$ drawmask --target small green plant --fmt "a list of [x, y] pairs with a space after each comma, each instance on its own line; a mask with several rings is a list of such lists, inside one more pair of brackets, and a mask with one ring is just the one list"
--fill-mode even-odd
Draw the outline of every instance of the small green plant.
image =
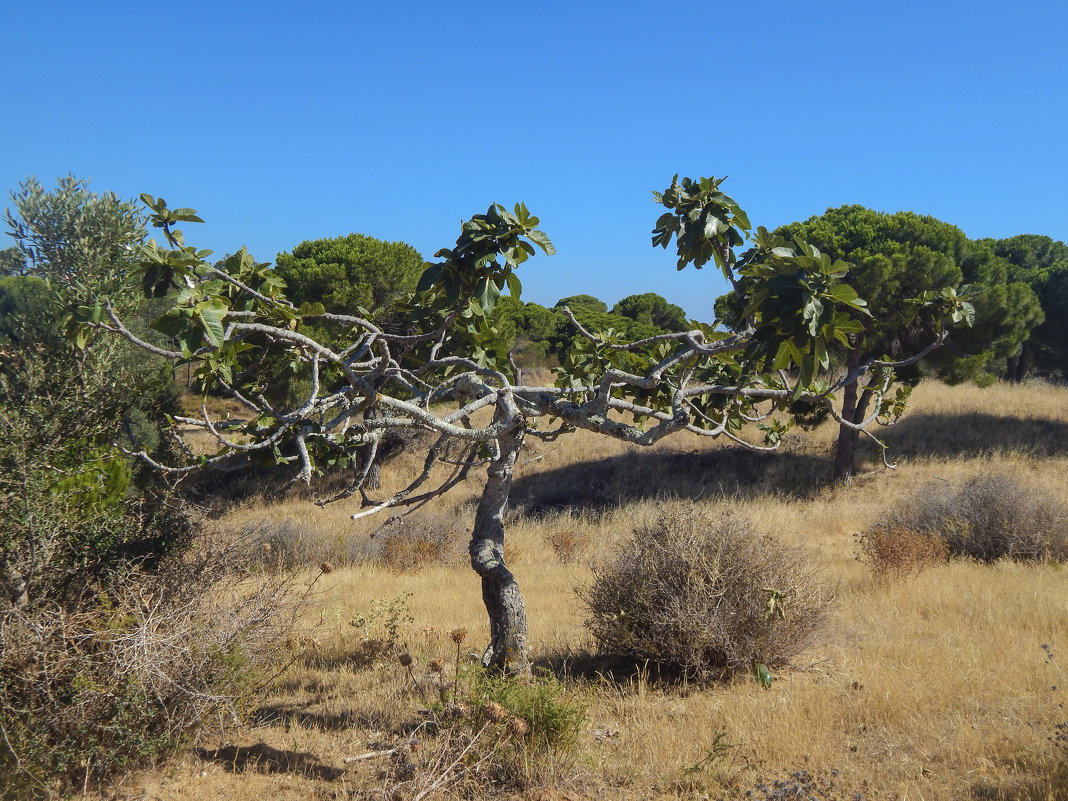
[[415, 799], [447, 790], [457, 795], [478, 791], [482, 795], [489, 786], [497, 790], [516, 790], [547, 780], [572, 764], [579, 734], [586, 719], [586, 705], [548, 672], [522, 679], [487, 670], [479, 664], [461, 661], [461, 647], [467, 632], [458, 628], [449, 635], [457, 650], [451, 676], [447, 658], [433, 658], [421, 666], [406, 652], [396, 659], [408, 675], [419, 699], [425, 703], [435, 695], [424, 714], [428, 716], [418, 728], [418, 747], [412, 748], [412, 740], [395, 750], [391, 776], [396, 783], [390, 790]]
[[373, 599], [368, 610], [356, 615], [349, 621], [349, 625], [359, 630], [360, 650], [360, 661], [368, 662], [385, 655], [395, 655], [404, 650], [402, 640], [405, 633], [414, 620], [408, 610], [407, 602], [412, 594], [406, 591], [395, 597]]
[[695, 764], [688, 767], [682, 771], [683, 775], [688, 777], [702, 774], [716, 769], [737, 746], [726, 741], [728, 736], [725, 730], [715, 732], [712, 745], [706, 752], [705, 756]]

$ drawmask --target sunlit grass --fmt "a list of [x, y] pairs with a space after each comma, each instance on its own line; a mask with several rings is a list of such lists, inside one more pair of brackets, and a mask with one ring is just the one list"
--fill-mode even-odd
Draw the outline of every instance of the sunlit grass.
[[[830, 425], [790, 441], [788, 453], [758, 460], [689, 436], [664, 443], [650, 452], [580, 433], [547, 445], [532, 441], [517, 472], [517, 505], [509, 520], [508, 558], [526, 596], [533, 654], [539, 663], [572, 668], [564, 679], [589, 702], [589, 716], [574, 768], [564, 783], [578, 798], [737, 797], [760, 780], [786, 779], [800, 769], [835, 785], [828, 797], [903, 798], [1068, 798], [1068, 747], [1049, 741], [1067, 715], [1057, 704], [1068, 700], [1060, 670], [1068, 671], [1068, 568], [1052, 564], [950, 562], [898, 581], [877, 581], [856, 558], [855, 537], [892, 507], [939, 483], [953, 483], [985, 471], [1005, 471], [1068, 502], [1068, 389], [1035, 384], [977, 389], [928, 383], [917, 388], [909, 416], [886, 436], [899, 467], [876, 471], [877, 453], [866, 451], [863, 473], [845, 487], [826, 483], [834, 431]], [[157, 772], [130, 777], [125, 790], [163, 798], [301, 798], [363, 793], [385, 786], [373, 761], [344, 765], [341, 758], [397, 743], [422, 704], [407, 674], [387, 651], [362, 662], [367, 631], [382, 637], [382, 616], [369, 628], [351, 624], [379, 603], [401, 600], [400, 635], [420, 670], [429, 658], [453, 658], [450, 630], [467, 629], [464, 658], [488, 640], [478, 578], [463, 562], [463, 532], [470, 528], [478, 480], [423, 511], [434, 525], [454, 527], [459, 541], [456, 559], [399, 573], [374, 562], [374, 533], [385, 520], [348, 520], [359, 504], [352, 500], [319, 509], [304, 498], [249, 502], [230, 510], [222, 525], [231, 532], [285, 524], [296, 530], [308, 551], [309, 569], [333, 548], [339, 565], [318, 580], [294, 646], [300, 654], [256, 724], [237, 732], [203, 733], [203, 748], [270, 746], [331, 770], [262, 767], [240, 770], [191, 751]], [[579, 670], [580, 658], [591, 646], [574, 591], [612, 543], [655, 514], [660, 497], [688, 498], [744, 513], [759, 531], [808, 550], [839, 598], [824, 635], [766, 690], [748, 677], [709, 687], [657, 684], [647, 669], [611, 680]], [[402, 485], [405, 471], [421, 463], [419, 454], [405, 454], [385, 471], [383, 494]]]

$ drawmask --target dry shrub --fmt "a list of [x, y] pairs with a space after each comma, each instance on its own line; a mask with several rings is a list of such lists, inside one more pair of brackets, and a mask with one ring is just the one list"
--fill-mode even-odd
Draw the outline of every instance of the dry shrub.
[[243, 526], [238, 537], [247, 544], [246, 561], [250, 567], [278, 571], [297, 570], [321, 564], [325, 562], [335, 566], [348, 566], [366, 561], [374, 549], [365, 537], [327, 534], [313, 526], [289, 516], [266, 517]]
[[590, 540], [589, 533], [570, 528], [552, 530], [546, 537], [550, 546], [562, 563], [569, 564], [574, 562], [587, 550]]
[[7, 777], [0, 787], [0, 799], [50, 797], [104, 782], [118, 774], [167, 756], [205, 722], [239, 719], [251, 699], [269, 678], [296, 609], [295, 585], [287, 578], [246, 580], [232, 573], [223, 554], [203, 552], [167, 560], [156, 573], [117, 572], [100, 580], [77, 609], [64, 609], [49, 603], [0, 610], [0, 775]]
[[893, 577], [898, 578], [918, 574], [929, 568], [947, 561], [949, 556], [949, 548], [940, 537], [894, 524], [886, 524], [872, 528], [860, 535], [858, 560], [870, 567], [877, 575], [886, 578]]
[[579, 593], [588, 611], [587, 625], [603, 653], [622, 655], [701, 676], [715, 677], [751, 670], [756, 662], [780, 667], [806, 647], [825, 622], [831, 598], [822, 587], [802, 551], [782, 545], [754, 532], [749, 522], [735, 512], [710, 510], [691, 504], [667, 504], [650, 524], [639, 524], [606, 565], [595, 567], [593, 581]]
[[380, 543], [375, 558], [378, 563], [396, 572], [412, 572], [432, 565], [453, 564], [461, 562], [463, 551], [462, 545], [466, 540], [459, 521], [454, 517], [437, 514], [424, 514], [393, 519], [375, 533], [373, 538]]
[[943, 483], [928, 485], [921, 494], [890, 514], [886, 524], [943, 539], [951, 554], [991, 564], [1001, 558], [1025, 562], [1068, 561], [1068, 508], [1050, 492], [1027, 485], [1015, 477], [1005, 473], [985, 473], [973, 477], [959, 486]]

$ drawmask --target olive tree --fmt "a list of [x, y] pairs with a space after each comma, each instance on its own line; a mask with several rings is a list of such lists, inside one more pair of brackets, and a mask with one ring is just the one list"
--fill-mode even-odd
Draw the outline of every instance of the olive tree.
[[[153, 225], [162, 230], [166, 244], [149, 243], [139, 253], [142, 289], [152, 295], [176, 290], [174, 305], [154, 325], [179, 343], [180, 352], [152, 346], [128, 330], [107, 296], [82, 310], [78, 325], [87, 335], [110, 330], [164, 357], [192, 359], [204, 389], [224, 392], [249, 410], [246, 421], [225, 425], [212, 419], [204, 405], [200, 417], [177, 418], [182, 426], [208, 432], [219, 447], [185, 465], [163, 465], [139, 454], [169, 476], [256, 456], [291, 466], [295, 480], [308, 481], [323, 464], [353, 462], [353, 481], [344, 491], [317, 501], [325, 504], [363, 492], [370, 462], [352, 460], [358, 448], [375, 449], [386, 431], [418, 428], [436, 435], [421, 470], [404, 489], [387, 498], [367, 498], [353, 518], [420, 503], [457, 485], [479, 464], [487, 467], [487, 481], [476, 509], [469, 549], [472, 566], [480, 578], [491, 631], [482, 663], [510, 673], [528, 672], [526, 612], [521, 591], [505, 560], [505, 515], [515, 463], [525, 437], [553, 438], [579, 428], [645, 446], [681, 431], [744, 442], [741, 429], [751, 424], [764, 436], [757, 448], [775, 448], [788, 423], [781, 415], [797, 399], [829, 403], [849, 383], [864, 379], [874, 385], [881, 401], [888, 392], [894, 364], [872, 358], [832, 385], [818, 381], [830, 341], [845, 341], [862, 325], [850, 312], [863, 312], [866, 304], [843, 280], [849, 267], [799, 240], [788, 246], [762, 228], [753, 231], [745, 213], [714, 178], [675, 180], [655, 200], [666, 208], [654, 226], [653, 245], [676, 247], [678, 268], [716, 264], [728, 280], [746, 279], [749, 303], [740, 326], [732, 333], [705, 326], [630, 342], [588, 331], [564, 308], [580, 337], [553, 385], [529, 385], [505, 355], [486, 345], [497, 337], [488, 318], [503, 294], [520, 295], [517, 271], [539, 248], [551, 256], [554, 246], [523, 203], [510, 210], [495, 204], [463, 223], [455, 246], [438, 251], [405, 305], [415, 333], [389, 333], [359, 315], [330, 313], [317, 303], [291, 304], [280, 277], [242, 251], [214, 266], [206, 261], [207, 253], [186, 245], [178, 223], [199, 220], [192, 209], [169, 209], [164, 201], [145, 195]], [[254, 341], [261, 350], [277, 349], [308, 366], [312, 379], [306, 395], [286, 408], [270, 404], [254, 370], [239, 374], [233, 366]], [[304, 321], [348, 333], [327, 345], [298, 330]], [[941, 316], [959, 312], [959, 299], [949, 293], [928, 301], [927, 312]]]

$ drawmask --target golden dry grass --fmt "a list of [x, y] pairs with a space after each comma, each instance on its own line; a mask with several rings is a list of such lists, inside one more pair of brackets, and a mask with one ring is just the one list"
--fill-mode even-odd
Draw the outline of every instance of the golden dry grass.
[[[652, 454], [580, 433], [548, 445], [532, 443], [518, 473], [507, 555], [526, 595], [534, 657], [558, 666], [590, 646], [573, 590], [596, 560], [637, 521], [655, 514], [658, 498], [671, 496], [741, 510], [763, 532], [810, 550], [839, 599], [825, 637], [766, 690], [749, 678], [705, 688], [656, 684], [645, 670], [612, 680], [574, 671], [565, 684], [590, 707], [575, 763], [556, 777], [557, 788], [528, 798], [740, 798], [759, 781], [785, 780], [801, 769], [825, 783], [819, 798], [953, 799], [958, 798], [1068, 799], [1068, 746], [1051, 742], [1066, 714], [1068, 660], [1068, 573], [1061, 565], [947, 563], [902, 580], [877, 582], [855, 556], [855, 537], [893, 504], [906, 502], [934, 482], [954, 482], [982, 471], [1001, 470], [1056, 493], [1068, 504], [1068, 389], [1038, 384], [977, 389], [928, 383], [917, 388], [909, 416], [886, 436], [900, 465], [895, 471], [878, 470], [875, 452], [866, 454], [865, 473], [843, 488], [827, 485], [830, 426], [791, 440], [788, 454], [753, 459], [688, 436], [660, 444]], [[207, 726], [198, 744], [158, 770], [129, 776], [117, 795], [137, 799], [382, 798], [389, 784], [375, 760], [345, 765], [341, 758], [397, 744], [422, 703], [402, 668], [386, 656], [361, 660], [363, 628], [349, 624], [379, 601], [406, 596], [400, 636], [422, 666], [430, 656], [452, 657], [448, 632], [459, 627], [471, 631], [464, 650], [481, 648], [486, 623], [477, 578], [460, 559], [401, 573], [359, 559], [320, 578], [300, 631], [302, 654], [264, 707], [243, 728]], [[362, 554], [380, 520], [349, 522], [355, 501], [319, 509], [302, 498], [273, 503], [253, 502], [231, 511], [224, 525], [233, 531], [284, 520], [308, 542], [325, 542], [339, 554]], [[470, 526], [477, 481], [426, 510], [441, 525]], [[405, 454], [383, 476], [389, 490], [421, 457]]]

